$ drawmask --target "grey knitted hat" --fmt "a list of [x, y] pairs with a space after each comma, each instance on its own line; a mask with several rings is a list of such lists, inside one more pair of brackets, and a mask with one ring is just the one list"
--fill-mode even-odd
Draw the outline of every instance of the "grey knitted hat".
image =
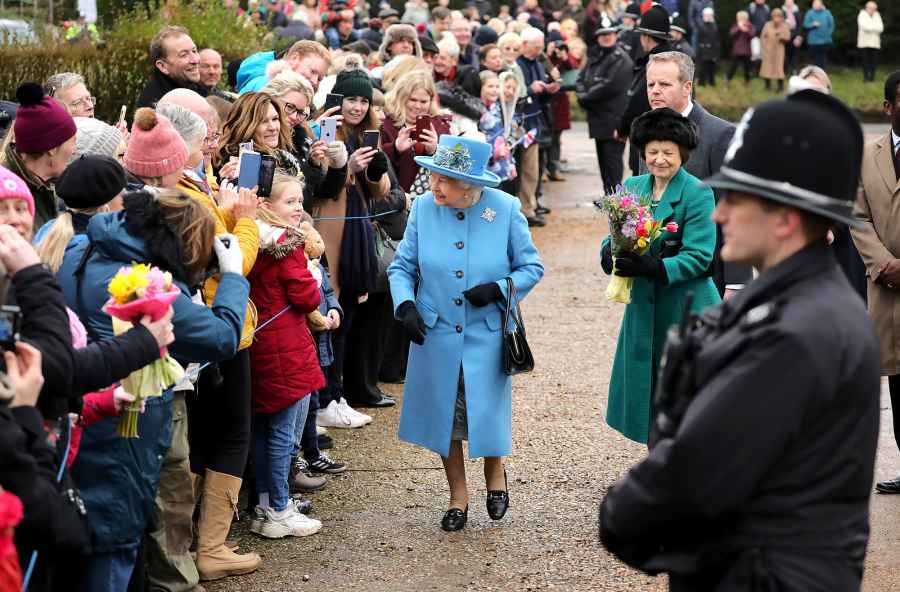
[[123, 140], [123, 135], [118, 129], [95, 118], [75, 117], [74, 120], [77, 128], [76, 139], [76, 148], [72, 161], [82, 154], [107, 156], [115, 158], [117, 149]]

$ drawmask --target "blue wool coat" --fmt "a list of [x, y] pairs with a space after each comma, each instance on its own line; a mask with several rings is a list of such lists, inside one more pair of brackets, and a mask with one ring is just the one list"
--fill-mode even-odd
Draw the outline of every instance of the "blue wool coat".
[[512, 278], [521, 301], [543, 276], [543, 266], [517, 199], [499, 190], [485, 188], [479, 202], [465, 210], [436, 205], [430, 191], [414, 201], [404, 237], [388, 270], [392, 297], [396, 306], [413, 300], [428, 329], [424, 345], [411, 344], [399, 431], [400, 439], [425, 447], [443, 456], [449, 452], [460, 368], [464, 369], [468, 422], [469, 453], [471, 457], [506, 456], [511, 452], [511, 379], [502, 370], [501, 343], [501, 311], [499, 303], [479, 308], [469, 304], [461, 292], [483, 283], [498, 282], [505, 297], [507, 290], [505, 277]]
[[[138, 423], [139, 438], [125, 439], [115, 434], [119, 417], [106, 418], [85, 429], [72, 471], [88, 511], [94, 553], [137, 547], [146, 528], [155, 515], [154, 501], [162, 462], [171, 442], [173, 391], [167, 390], [161, 397], [149, 399]], [[108, 297], [105, 287], [120, 267], [151, 260], [144, 240], [130, 234], [125, 227], [123, 212], [97, 215], [91, 218], [86, 238], [69, 244], [58, 277], [68, 306], [78, 314], [82, 322], [101, 338], [112, 336], [111, 318], [101, 310]], [[173, 324], [177, 340], [167, 349], [180, 363], [228, 360], [236, 354], [250, 288], [247, 280], [239, 274], [224, 273], [212, 307], [192, 302], [187, 285], [177, 284], [182, 292], [173, 304]], [[95, 247], [84, 270], [80, 300], [74, 274], [89, 242]]]
[[[653, 213], [655, 219], [677, 223], [679, 227], [676, 233], [663, 232], [651, 245], [650, 252], [658, 256], [665, 240], [676, 240], [682, 242], [678, 254], [663, 259], [668, 279], [668, 284], [646, 278], [634, 278], [631, 303], [626, 306], [619, 334], [609, 388], [606, 420], [609, 425], [634, 441], [647, 443], [651, 414], [651, 398], [668, 329], [681, 319], [687, 293], [694, 292], [692, 312], [697, 313], [721, 300], [708, 271], [716, 245], [716, 228], [711, 216], [715, 204], [712, 190], [682, 168], [672, 179]], [[624, 182], [626, 189], [640, 196], [652, 196], [653, 178], [650, 174], [632, 177]]]

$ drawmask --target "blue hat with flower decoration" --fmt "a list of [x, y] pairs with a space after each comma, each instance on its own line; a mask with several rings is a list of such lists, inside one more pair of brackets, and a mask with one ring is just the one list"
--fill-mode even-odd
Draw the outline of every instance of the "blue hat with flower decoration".
[[480, 186], [497, 187], [501, 182], [500, 176], [486, 169], [492, 153], [491, 145], [485, 142], [465, 137], [445, 134], [440, 136], [438, 146], [433, 156], [415, 156], [415, 162], [428, 170]]

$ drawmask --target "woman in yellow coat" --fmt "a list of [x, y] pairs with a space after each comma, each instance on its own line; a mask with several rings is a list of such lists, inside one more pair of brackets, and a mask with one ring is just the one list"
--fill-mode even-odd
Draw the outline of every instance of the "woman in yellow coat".
[[[231, 359], [208, 366], [197, 379], [193, 396], [187, 396], [191, 471], [197, 492], [201, 480], [203, 493], [197, 534], [198, 546], [196, 566], [201, 580], [206, 580], [245, 573], [258, 567], [260, 559], [256, 553], [238, 554], [223, 545], [231, 524], [232, 511], [237, 502], [250, 444], [250, 378], [249, 349], [257, 320], [256, 310], [249, 298], [238, 353]], [[162, 104], [156, 109], [168, 118], [188, 146], [189, 158], [177, 187], [190, 197], [204, 205], [213, 215], [216, 235], [231, 233], [237, 238], [243, 257], [242, 275], [246, 276], [254, 265], [259, 249], [258, 227], [255, 222], [257, 201], [255, 193], [226, 184], [214, 193], [203, 168], [204, 154], [215, 141], [202, 117], [178, 105]], [[207, 277], [200, 291], [207, 306], [213, 303], [219, 284], [219, 273]]]

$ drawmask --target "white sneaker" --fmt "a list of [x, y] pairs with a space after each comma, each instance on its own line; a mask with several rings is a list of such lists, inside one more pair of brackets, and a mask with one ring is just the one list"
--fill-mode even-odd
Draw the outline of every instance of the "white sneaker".
[[350, 428], [352, 423], [348, 417], [346, 417], [337, 401], [331, 401], [326, 408], [318, 410], [316, 418], [316, 426], [342, 428]]
[[250, 532], [259, 535], [261, 530], [262, 525], [265, 519], [265, 513], [264, 509], [260, 505], [256, 505], [254, 509], [249, 528]]
[[289, 504], [281, 518], [276, 517], [276, 512], [271, 508], [265, 509], [265, 520], [262, 525], [260, 534], [267, 538], [277, 539], [292, 536], [302, 537], [316, 534], [322, 527], [322, 522], [308, 517], [299, 512], [293, 504]]
[[345, 416], [346, 416], [353, 420], [361, 421], [363, 426], [372, 423], [372, 417], [366, 414], [360, 412], [352, 408], [343, 397], [339, 401], [339, 407]]

